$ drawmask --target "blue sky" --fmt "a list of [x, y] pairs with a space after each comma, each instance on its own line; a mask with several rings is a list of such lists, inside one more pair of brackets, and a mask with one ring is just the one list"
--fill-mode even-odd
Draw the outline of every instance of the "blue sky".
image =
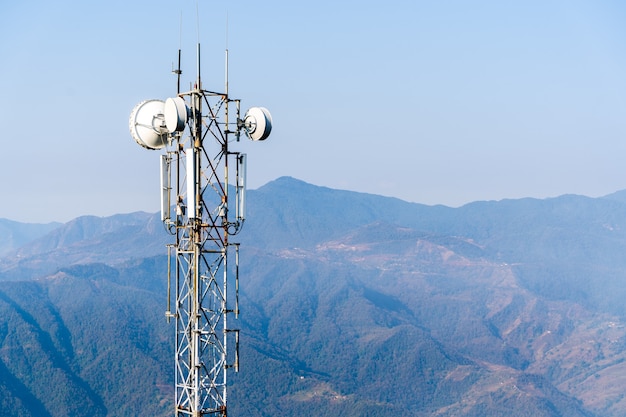
[[252, 189], [287, 174], [317, 185], [398, 197], [412, 202], [458, 206], [471, 201], [529, 197], [543, 198], [568, 193], [598, 196], [626, 188], [626, 5], [623, 1], [533, 0], [517, 1], [316, 1], [123, 1], [102, 2], [57, 1], [5, 2], [0, 6], [0, 109], [2, 156], [0, 171], [1, 218], [30, 222], [67, 221], [82, 214], [108, 215], [139, 210], [158, 211], [158, 154], [138, 147], [128, 133], [128, 113], [143, 99], [175, 96], [177, 82], [171, 72], [180, 45], [183, 51], [183, 83], [191, 81], [198, 37], [203, 47], [203, 81], [208, 89], [223, 90], [224, 48], [230, 49], [230, 93], [247, 107], [261, 105], [270, 109], [275, 123], [271, 138], [262, 143], [242, 142], [240, 150], [248, 154], [248, 182]]

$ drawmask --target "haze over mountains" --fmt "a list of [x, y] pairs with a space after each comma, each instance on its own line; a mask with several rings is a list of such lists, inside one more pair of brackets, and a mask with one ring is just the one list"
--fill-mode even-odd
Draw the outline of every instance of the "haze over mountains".
[[[626, 416], [626, 307], [626, 191], [596, 199], [570, 195], [541, 200], [527, 199], [474, 203], [458, 208], [414, 204], [391, 198], [317, 187], [286, 176], [248, 193], [248, 218], [241, 236], [241, 372], [233, 375], [229, 400], [230, 416]], [[0, 220], [0, 229], [7, 237], [0, 246], [0, 404], [3, 416], [171, 416], [173, 404], [173, 328], [165, 322], [166, 274], [165, 244], [169, 241], [157, 214], [134, 213], [102, 218], [83, 216], [65, 224], [33, 225]]]

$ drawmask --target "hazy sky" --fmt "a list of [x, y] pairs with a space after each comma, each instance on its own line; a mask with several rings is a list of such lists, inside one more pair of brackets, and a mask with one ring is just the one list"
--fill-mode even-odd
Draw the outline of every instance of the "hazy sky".
[[414, 0], [360, 1], [215, 0], [37, 1], [1, 1], [0, 6], [0, 109], [2, 156], [0, 167], [0, 217], [29, 222], [66, 221], [83, 214], [106, 215], [141, 210], [155, 212], [159, 209], [159, 151], [147, 151], [135, 144], [128, 131], [128, 115], [137, 102], [150, 98], [164, 99], [176, 94], [176, 78], [171, 72], [180, 45], [183, 51], [183, 83], [193, 80], [196, 40], [202, 44], [204, 87], [223, 91], [224, 48], [230, 49], [230, 97], [241, 98], [243, 108], [259, 105], [269, 108], [275, 121], [272, 136], [263, 143], [242, 142], [238, 149], [248, 153], [248, 182], [253, 189], [281, 176], [292, 176], [317, 185], [387, 195], [419, 203], [457, 206], [471, 201], [526, 197], [546, 197], [569, 193], [597, 196], [626, 188], [626, 2], [619, 0], [430, 1]]

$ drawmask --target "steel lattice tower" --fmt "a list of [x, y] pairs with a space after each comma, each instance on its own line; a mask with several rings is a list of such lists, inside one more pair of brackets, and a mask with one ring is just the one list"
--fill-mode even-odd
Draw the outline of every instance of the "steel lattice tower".
[[[228, 334], [227, 315], [232, 311], [228, 306], [228, 255], [230, 250], [229, 239], [229, 192], [228, 188], [229, 164], [228, 135], [218, 123], [217, 114], [229, 102], [226, 95], [210, 93], [198, 86], [188, 94], [191, 101], [192, 124], [189, 148], [183, 148], [180, 143], [171, 156], [176, 177], [176, 195], [179, 200], [176, 210], [176, 219], [173, 225], [176, 231], [175, 260], [176, 378], [176, 410], [178, 415], [200, 416], [213, 414], [226, 415], [227, 355]], [[208, 108], [208, 116], [201, 115], [203, 104]], [[217, 146], [208, 147], [208, 141], [214, 141]], [[180, 178], [181, 173], [194, 175]], [[211, 98], [217, 101], [213, 104], [209, 103]]]
[[[240, 119], [240, 100], [229, 99], [227, 75], [224, 94], [203, 89], [200, 74], [200, 45], [198, 45], [198, 74], [193, 89], [180, 93], [180, 50], [178, 70], [178, 96], [165, 101], [149, 100], [138, 105], [131, 114], [130, 125], [131, 133], [139, 144], [149, 149], [167, 149], [161, 157], [161, 216], [166, 228], [175, 238], [174, 243], [168, 245], [168, 304], [166, 316], [175, 322], [175, 416], [227, 416], [227, 376], [230, 369], [238, 370], [239, 329], [230, 327], [229, 318], [238, 318], [239, 244], [230, 241], [230, 237], [238, 233], [243, 225], [245, 208], [245, 154], [229, 150], [230, 141], [239, 141], [241, 131], [253, 140], [265, 140], [271, 130], [271, 117], [265, 108], [253, 107]], [[228, 123], [231, 104], [234, 108], [235, 123]], [[228, 51], [226, 51], [226, 75], [228, 71]]]

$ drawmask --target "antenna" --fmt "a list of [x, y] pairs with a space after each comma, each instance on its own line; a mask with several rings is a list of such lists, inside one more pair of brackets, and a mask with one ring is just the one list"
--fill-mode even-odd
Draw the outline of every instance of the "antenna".
[[225, 50], [225, 92], [226, 96], [228, 96], [229, 82], [229, 51], [227, 47]]
[[178, 52], [178, 65], [176, 70], [171, 71], [177, 75], [177, 94], [180, 94], [180, 81], [182, 72], [181, 67], [181, 49], [179, 49]]
[[178, 62], [177, 69], [172, 71], [177, 75], [177, 94], [180, 94], [180, 81], [182, 72], [181, 67], [181, 61], [182, 39], [182, 9], [180, 14], [179, 35], [179, 41], [178, 58]]
[[[198, 16], [197, 78], [189, 91], [181, 92], [181, 47], [178, 51], [177, 82], [177, 95], [163, 100], [145, 100], [132, 109], [129, 122], [131, 136], [142, 147], [153, 150], [165, 149], [160, 159], [160, 183], [161, 220], [172, 237], [172, 243], [167, 245], [168, 261], [167, 267], [168, 293], [166, 317], [175, 323], [175, 413], [176, 417], [227, 417], [227, 378], [230, 371], [239, 369], [239, 330], [231, 325], [230, 319], [239, 317], [239, 243], [232, 241], [242, 228], [245, 218], [246, 154], [230, 149], [233, 133], [238, 143], [241, 132], [254, 142], [267, 140], [272, 128], [272, 117], [265, 107], [251, 107], [241, 119], [240, 100], [230, 98], [228, 75], [228, 46], [225, 55], [225, 83], [223, 93], [205, 90], [201, 82], [199, 23]], [[232, 130], [229, 121], [229, 105], [232, 101], [236, 103], [236, 128]], [[228, 291], [234, 285], [234, 293]], [[171, 211], [173, 201], [176, 209]]]
[[129, 121], [129, 127], [131, 135], [136, 142], [144, 148], [153, 150], [160, 149], [166, 145], [167, 139], [167, 131], [165, 130], [164, 109], [164, 102], [161, 100], [153, 100], [146, 100], [141, 102], [132, 110]]
[[226, 44], [225, 51], [225, 92], [228, 97], [228, 92], [229, 92], [228, 88], [229, 66], [228, 68], [229, 63], [228, 60], [229, 56], [228, 41], [228, 10], [226, 13], [226, 23], [225, 44]]
[[261, 107], [252, 107], [246, 112], [243, 123], [245, 131], [251, 140], [256, 141], [262, 141], [268, 138], [271, 132], [272, 126], [272, 119], [268, 109]]
[[197, 48], [197, 89], [201, 89], [202, 88], [201, 81], [201, 59], [200, 48], [200, 44], [198, 41]]

